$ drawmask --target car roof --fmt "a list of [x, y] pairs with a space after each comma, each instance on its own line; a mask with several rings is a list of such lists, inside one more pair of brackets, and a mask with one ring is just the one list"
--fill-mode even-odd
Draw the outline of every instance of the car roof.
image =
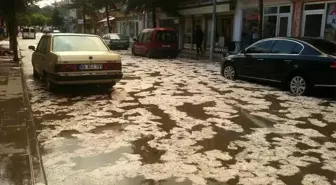
[[315, 41], [326, 42], [333, 42], [325, 39], [312, 37], [274, 37], [272, 38], [268, 38], [264, 40], [280, 39], [290, 40], [302, 43], [302, 42], [307, 43]]
[[142, 30], [145, 31], [154, 31], [152, 30], [159, 31], [177, 31], [175, 29], [171, 28], [166, 28], [162, 27], [164, 28], [149, 28]]
[[69, 33], [49, 33], [45, 35], [52, 36], [90, 36], [99, 37], [99, 36], [92, 34], [83, 34]]

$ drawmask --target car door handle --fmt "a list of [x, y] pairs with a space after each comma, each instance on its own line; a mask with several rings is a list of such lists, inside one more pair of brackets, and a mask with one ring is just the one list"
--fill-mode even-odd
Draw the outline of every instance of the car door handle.
[[256, 59], [259, 61], [263, 61], [265, 59]]

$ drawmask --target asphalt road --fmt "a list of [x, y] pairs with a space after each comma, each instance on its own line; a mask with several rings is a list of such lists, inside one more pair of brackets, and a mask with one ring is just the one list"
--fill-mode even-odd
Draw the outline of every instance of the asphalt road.
[[286, 184], [321, 185], [336, 184], [336, 103], [322, 98], [308, 97], [295, 97], [277, 88], [245, 81], [229, 81], [219, 75], [219, 63], [196, 61], [185, 59], [150, 59], [132, 56], [121, 51], [125, 77], [115, 88], [111, 95], [93, 86], [63, 86], [56, 94], [45, 91], [43, 83], [32, 78], [31, 52], [27, 49], [29, 45], [37, 45], [38, 40], [19, 40], [23, 56], [25, 75], [31, 98], [32, 107], [38, 128], [37, 133], [42, 149], [42, 155], [49, 185], [104, 185], [108, 184], [129, 185], [173, 185], [238, 184], [247, 185]]

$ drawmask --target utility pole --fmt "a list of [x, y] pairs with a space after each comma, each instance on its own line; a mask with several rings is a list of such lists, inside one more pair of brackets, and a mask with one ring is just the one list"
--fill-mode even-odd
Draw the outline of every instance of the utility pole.
[[263, 0], [259, 0], [259, 23], [258, 28], [259, 26], [259, 31], [258, 36], [259, 34], [259, 39], [262, 39], [263, 37], [263, 9], [264, 11], [263, 4]]
[[108, 34], [109, 33], [111, 33], [111, 28], [109, 20], [109, 6], [107, 2], [106, 1], [105, 8], [107, 19]]
[[211, 32], [210, 53], [210, 61], [213, 61], [214, 50], [215, 42], [215, 37], [216, 21], [216, 0], [213, 0], [213, 6], [212, 19]]

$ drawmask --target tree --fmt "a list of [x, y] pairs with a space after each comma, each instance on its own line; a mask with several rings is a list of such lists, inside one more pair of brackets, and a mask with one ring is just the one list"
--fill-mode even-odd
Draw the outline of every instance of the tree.
[[18, 25], [22, 26], [21, 25], [29, 26], [32, 25], [31, 20], [31, 15], [27, 13], [20, 13], [20, 15], [19, 13], [17, 17]]
[[13, 50], [14, 56], [14, 61], [19, 61], [18, 52], [18, 48], [17, 50], [18, 44], [17, 40], [18, 30], [18, 22], [17, 17], [18, 13], [21, 13], [25, 11], [28, 6], [33, 0], [30, 1], [26, 0], [9, 0], [11, 1], [6, 0], [1, 2], [0, 10], [0, 14], [4, 17], [7, 24], [7, 28], [9, 35], [10, 39], [10, 49]]
[[62, 27], [64, 23], [64, 20], [62, 16], [58, 10], [58, 9], [55, 8], [53, 11], [53, 12], [51, 20], [53, 26], [58, 27]]
[[173, 14], [178, 16], [179, 15], [178, 10], [179, 4], [184, 1], [188, 1], [186, 0], [128, 0], [125, 2], [126, 8], [126, 12], [135, 11], [139, 10], [142, 11], [144, 10], [153, 12], [152, 13], [152, 17], [153, 27], [156, 27], [156, 9], [159, 8], [166, 13]]
[[38, 13], [35, 13], [31, 15], [31, 24], [35, 26], [37, 25], [40, 26], [44, 26], [42, 25], [46, 24], [48, 18]]
[[122, 3], [125, 1], [123, 0], [95, 0], [93, 1], [92, 2], [92, 6], [96, 8], [94, 9], [99, 9], [104, 8], [105, 10], [107, 22], [108, 30], [109, 34], [110, 33], [112, 29], [109, 18], [110, 17], [109, 12], [111, 9], [116, 10], [118, 9], [116, 5], [114, 5], [118, 3]]

